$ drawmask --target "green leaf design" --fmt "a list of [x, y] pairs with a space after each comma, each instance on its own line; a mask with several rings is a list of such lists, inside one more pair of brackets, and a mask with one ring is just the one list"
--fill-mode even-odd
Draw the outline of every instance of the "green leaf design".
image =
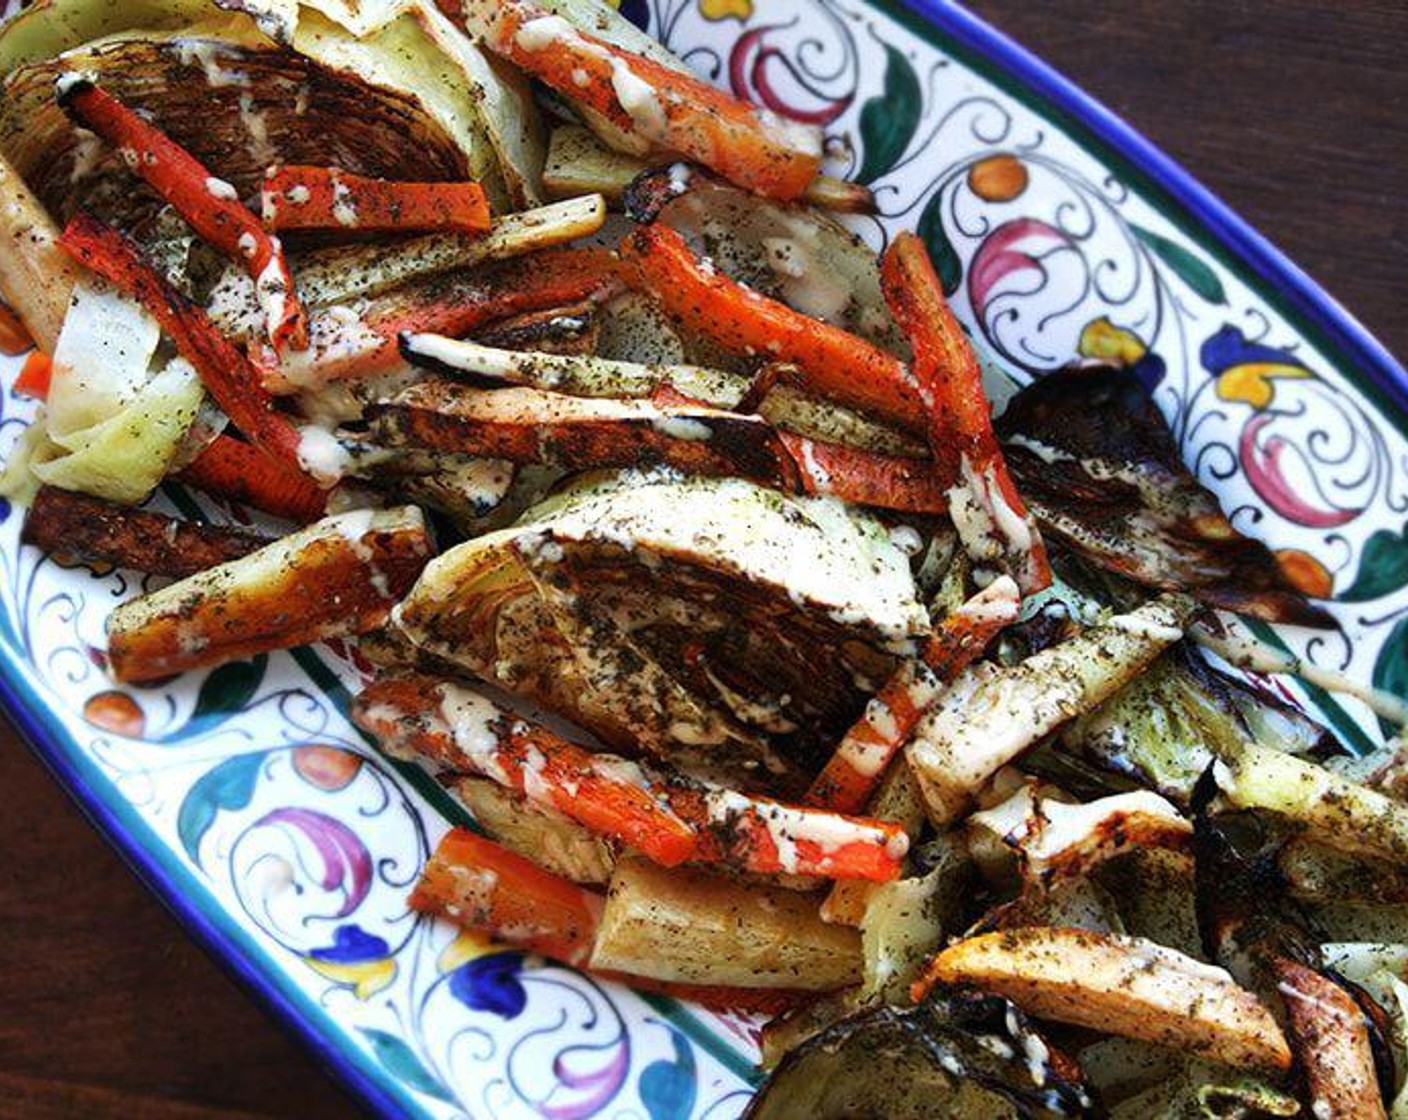
[[942, 190], [936, 191], [924, 208], [917, 224], [917, 233], [924, 243], [938, 275], [945, 295], [950, 296], [957, 290], [962, 278], [962, 264], [944, 229], [942, 221]]
[[215, 820], [220, 810], [242, 809], [250, 803], [267, 751], [232, 757], [223, 761], [196, 781], [185, 796], [178, 814], [177, 829], [182, 845], [192, 862], [200, 864], [199, 848], [203, 837]]
[[863, 184], [869, 184], [890, 170], [903, 154], [917, 130], [922, 106], [922, 92], [918, 78], [911, 64], [904, 54], [886, 43], [886, 67], [882, 93], [867, 100], [861, 110], [859, 124], [863, 150], [863, 160], [856, 180]]
[[359, 1028], [361, 1034], [367, 1038], [379, 1063], [396, 1078], [421, 1093], [448, 1103], [454, 1103], [454, 1098], [445, 1086], [427, 1070], [420, 1060], [403, 1040], [385, 1032], [367, 1028]]
[[1136, 237], [1167, 265], [1195, 292], [1207, 302], [1220, 305], [1227, 303], [1227, 295], [1218, 274], [1207, 263], [1184, 247], [1163, 236], [1136, 224], [1131, 226]]
[[1358, 571], [1353, 582], [1337, 599], [1347, 602], [1364, 602], [1384, 596], [1408, 583], [1408, 523], [1405, 523], [1403, 533], [1395, 534], [1390, 530], [1379, 530], [1372, 534], [1363, 548]]
[[229, 662], [214, 669], [202, 682], [192, 714], [184, 724], [163, 737], [164, 742], [182, 741], [209, 730], [245, 709], [253, 698], [263, 680], [268, 664], [268, 655], [261, 654], [248, 661]]
[[[1403, 618], [1393, 628], [1378, 655], [1373, 674], [1372, 682], [1375, 687], [1404, 699], [1408, 699], [1408, 618]], [[1380, 727], [1386, 737], [1391, 737], [1397, 733], [1398, 727], [1380, 718]]]

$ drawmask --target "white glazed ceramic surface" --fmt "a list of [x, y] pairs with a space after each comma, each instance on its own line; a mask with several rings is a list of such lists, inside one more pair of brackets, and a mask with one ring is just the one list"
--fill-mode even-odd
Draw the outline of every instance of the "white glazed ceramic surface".
[[[115, 603], [142, 590], [141, 576], [66, 568], [18, 543], [20, 512], [5, 508], [0, 530], [0, 679], [35, 744], [155, 887], [380, 1111], [419, 1116], [679, 1119], [736, 1117], [748, 1097], [754, 1046], [750, 1022], [699, 1012], [535, 962], [407, 912], [405, 898], [423, 860], [458, 811], [424, 775], [381, 759], [345, 718], [349, 694], [368, 678], [368, 667], [341, 643], [271, 656], [146, 688], [117, 690], [103, 673], [103, 618]], [[1152, 385], [1190, 465], [1219, 495], [1238, 527], [1300, 558], [1333, 595], [1342, 633], [1281, 632], [1283, 640], [1311, 660], [1402, 691], [1408, 683], [1408, 458], [1404, 416], [1383, 410], [1352, 380], [1348, 362], [1279, 310], [1280, 302], [1206, 232], [1175, 213], [1122, 158], [1091, 142], [1032, 94], [997, 84], [990, 68], [903, 9], [848, 0], [628, 0], [625, 8], [707, 76], [754, 99], [825, 124], [842, 170], [874, 186], [883, 216], [856, 227], [878, 246], [892, 229], [917, 228], [930, 244], [959, 314], [997, 370], [1021, 383], [1083, 354], [1118, 352]], [[1353, 750], [1367, 750], [1382, 734], [1365, 710], [1348, 703], [1321, 711]], [[10, 447], [30, 414], [28, 404], [6, 395], [0, 447]], [[194, 498], [168, 490], [157, 502], [189, 511]]]

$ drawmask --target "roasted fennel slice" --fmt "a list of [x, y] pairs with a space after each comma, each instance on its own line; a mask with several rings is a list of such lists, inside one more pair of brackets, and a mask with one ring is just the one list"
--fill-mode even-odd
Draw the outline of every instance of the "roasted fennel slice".
[[1009, 1117], [1045, 1118], [1093, 1115], [1091, 1102], [1071, 1062], [1058, 1058], [1021, 1012], [1005, 999], [978, 994], [936, 994], [912, 1009], [878, 1008], [843, 1019], [788, 1054], [745, 1114], [746, 1120], [838, 1120], [855, 1117], [885, 1117], [889, 1120], [984, 1120]]
[[860, 711], [867, 696], [930, 629], [905, 557], [880, 524], [833, 501], [786, 496], [737, 479], [686, 478], [664, 470], [630, 470], [584, 480], [529, 510], [513, 527], [467, 542], [430, 567], [399, 611], [400, 623], [417, 644], [586, 727], [621, 750], [653, 750], [680, 765], [753, 787], [765, 776], [776, 792], [795, 793]]

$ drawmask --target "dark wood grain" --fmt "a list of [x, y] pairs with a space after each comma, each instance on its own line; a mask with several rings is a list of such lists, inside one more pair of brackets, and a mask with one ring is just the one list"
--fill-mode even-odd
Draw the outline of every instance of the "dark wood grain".
[[[975, 0], [973, 7], [1112, 106], [1183, 163], [1310, 272], [1400, 355], [1408, 353], [1408, 320], [1403, 311], [1408, 243], [1408, 8], [1398, 0], [1333, 5], [1307, 0], [1148, 0], [1105, 6], [1084, 0]], [[356, 1115], [356, 1109], [300, 1050], [211, 964], [125, 870], [5, 726], [0, 729], [0, 784], [8, 803], [0, 827], [0, 1118], [72, 1117], [177, 1120], [297, 1116], [305, 1120]]]

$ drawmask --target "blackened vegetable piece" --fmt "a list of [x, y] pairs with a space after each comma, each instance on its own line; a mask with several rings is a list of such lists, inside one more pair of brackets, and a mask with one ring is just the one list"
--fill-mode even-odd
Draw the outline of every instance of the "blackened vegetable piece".
[[851, 1016], [812, 1038], [786, 1056], [744, 1115], [746, 1120], [838, 1120], [855, 1117], [883, 1117], [892, 1120], [971, 1120], [1005, 1114], [1004, 1101], [1020, 1116], [1038, 1118], [1094, 1116], [1092, 1101], [1081, 1083], [1080, 1069], [1052, 1049], [1016, 1007], [1005, 999], [973, 992], [932, 995], [917, 1007], [906, 1009], [883, 1007]]
[[1266, 545], [1241, 535], [1222, 514], [1215, 497], [1185, 468], [1171, 432], [1147, 391], [1132, 373], [1113, 367], [1067, 367], [1034, 382], [1013, 399], [996, 425], [1007, 461], [1021, 491], [1043, 527], [1096, 564], [1149, 587], [1184, 590], [1205, 604], [1278, 622], [1318, 626], [1333, 625], [1331, 615], [1306, 599], [1287, 577]]
[[108, 564], [160, 575], [184, 577], [243, 556], [269, 543], [262, 535], [237, 529], [178, 520], [150, 510], [135, 509], [55, 487], [43, 486], [28, 509], [20, 540], [44, 551], [86, 563]]

